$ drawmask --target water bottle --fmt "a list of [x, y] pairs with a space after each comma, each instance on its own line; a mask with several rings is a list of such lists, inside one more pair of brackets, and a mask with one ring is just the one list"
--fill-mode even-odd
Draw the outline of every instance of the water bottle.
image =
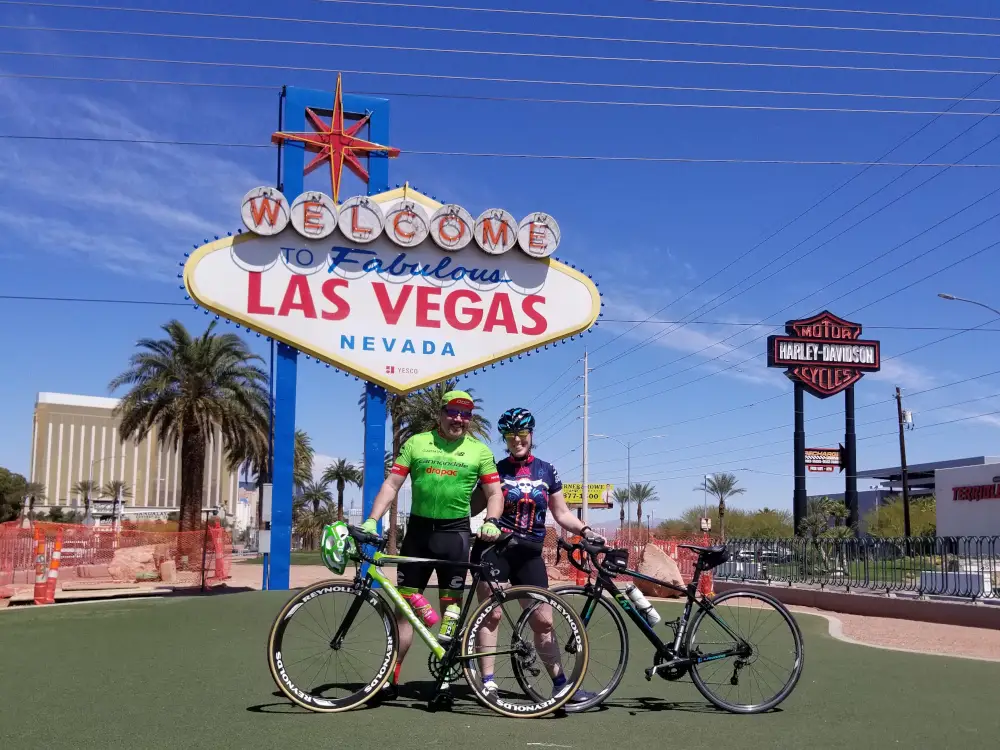
[[659, 614], [653, 607], [643, 594], [634, 584], [630, 584], [626, 589], [625, 593], [634, 605], [636, 609], [644, 618], [650, 626], [654, 626], [659, 622], [661, 618]]
[[422, 619], [426, 626], [430, 627], [436, 624], [440, 618], [426, 598], [421, 593], [415, 593], [409, 597], [409, 604], [416, 614]]
[[449, 643], [454, 636], [461, 610], [457, 604], [451, 604], [446, 608], [437, 639], [443, 645]]

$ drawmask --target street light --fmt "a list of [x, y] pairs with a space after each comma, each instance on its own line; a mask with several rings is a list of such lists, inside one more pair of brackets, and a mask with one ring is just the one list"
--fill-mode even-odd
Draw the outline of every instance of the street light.
[[[613, 436], [597, 433], [590, 436], [599, 439], [603, 438], [614, 440], [625, 447], [627, 452], [627, 481], [626, 504], [626, 518], [629, 519], [630, 508], [631, 486], [630, 475], [630, 456], [631, 448], [646, 440], [653, 439], [664, 438], [667, 436], [661, 435], [652, 435], [633, 442], [627, 443]], [[588, 503], [588, 498], [583, 498], [584, 503]]]
[[982, 307], [991, 311], [1000, 317], [1000, 311], [990, 306], [980, 302], [945, 293], [938, 293], [938, 296], [943, 299], [951, 301], [959, 301], [964, 302]]

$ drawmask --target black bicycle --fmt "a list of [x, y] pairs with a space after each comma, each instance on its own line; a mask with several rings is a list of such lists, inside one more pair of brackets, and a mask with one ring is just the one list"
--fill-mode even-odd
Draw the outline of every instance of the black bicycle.
[[[701, 694], [719, 709], [740, 714], [764, 713], [789, 697], [803, 670], [803, 640], [800, 628], [789, 610], [778, 600], [762, 592], [746, 589], [731, 590], [712, 598], [698, 597], [699, 577], [730, 559], [725, 546], [702, 547], [688, 544], [678, 545], [698, 554], [692, 581], [683, 588], [628, 569], [628, 550], [581, 541], [573, 545], [559, 539], [559, 548], [568, 552], [571, 564], [589, 576], [585, 586], [563, 585], [551, 589], [578, 611], [587, 628], [590, 656], [582, 690], [595, 694], [591, 699], [566, 704], [563, 709], [571, 713], [595, 707], [607, 699], [619, 685], [628, 662], [629, 640], [625, 619], [619, 610], [624, 610], [654, 648], [653, 665], [644, 671], [647, 681], [655, 675], [673, 682], [688, 674]], [[663, 624], [673, 632], [665, 642], [625, 592], [615, 584], [614, 577], [622, 573], [686, 595], [686, 601], [681, 617]], [[759, 639], [754, 636], [758, 630], [765, 631]], [[776, 682], [776, 690], [764, 685]], [[596, 580], [589, 579], [596, 571]]]

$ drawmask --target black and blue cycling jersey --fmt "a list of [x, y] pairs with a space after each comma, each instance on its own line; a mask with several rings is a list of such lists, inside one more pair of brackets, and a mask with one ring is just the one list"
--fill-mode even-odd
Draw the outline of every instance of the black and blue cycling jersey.
[[497, 469], [501, 482], [501, 488], [504, 498], [504, 510], [500, 520], [501, 527], [529, 540], [542, 542], [545, 534], [546, 515], [551, 494], [562, 490], [562, 484], [557, 471], [551, 464], [532, 456], [519, 460], [509, 456], [497, 462]]

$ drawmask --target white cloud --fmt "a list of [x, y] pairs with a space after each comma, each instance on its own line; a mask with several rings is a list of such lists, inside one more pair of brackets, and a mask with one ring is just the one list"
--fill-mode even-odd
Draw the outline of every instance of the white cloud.
[[[210, 149], [169, 145], [12, 141], [0, 165], [0, 183], [6, 186], [0, 222], [11, 232], [31, 239], [32, 252], [79, 255], [118, 274], [173, 279], [183, 252], [201, 240], [233, 228], [239, 199], [248, 186], [268, 182], [236, 162], [219, 156]], [[127, 110], [115, 102], [76, 95], [63, 98], [58, 118], [37, 115], [50, 110], [39, 92], [17, 82], [0, 79], [0, 98], [6, 130], [19, 133], [57, 133], [59, 124], [69, 124], [73, 135], [129, 139], [170, 140], [174, 134], [145, 127], [130, 112], [138, 111], [153, 119], [157, 114], [144, 110]]]

